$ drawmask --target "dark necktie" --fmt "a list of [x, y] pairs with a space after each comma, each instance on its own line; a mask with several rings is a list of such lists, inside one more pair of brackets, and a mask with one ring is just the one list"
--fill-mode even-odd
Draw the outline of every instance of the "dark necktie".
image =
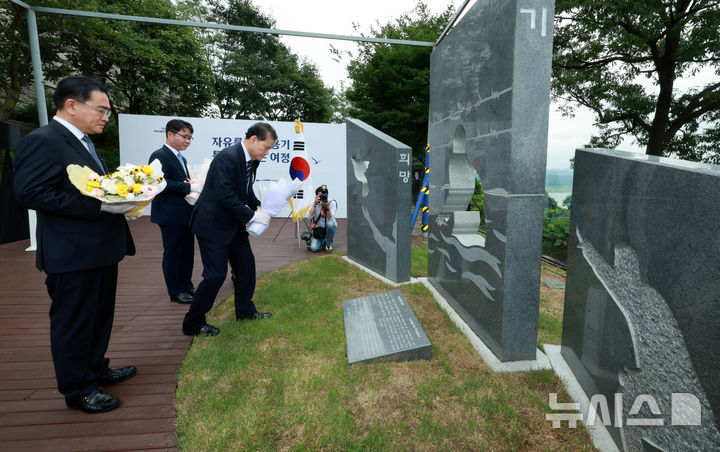
[[90, 154], [96, 162], [101, 169], [104, 175], [105, 169], [97, 153], [94, 145], [90, 138], [86, 135], [84, 135], [82, 139], [82, 141], [86, 143], [88, 150]]
[[252, 175], [252, 162], [248, 160], [247, 164], [246, 171], [247, 191], [249, 192], [252, 184], [252, 179], [251, 181]]

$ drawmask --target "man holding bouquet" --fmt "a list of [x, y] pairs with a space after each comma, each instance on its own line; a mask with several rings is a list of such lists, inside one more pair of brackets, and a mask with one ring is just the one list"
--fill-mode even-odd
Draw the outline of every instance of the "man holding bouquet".
[[102, 386], [122, 382], [137, 373], [134, 366], [117, 369], [108, 368], [109, 360], [105, 357], [112, 329], [119, 262], [126, 255], [134, 255], [135, 247], [123, 213], [135, 207], [132, 203], [107, 204], [81, 193], [69, 180], [66, 168], [71, 164], [89, 167], [98, 174], [106, 174], [106, 169], [88, 135], [101, 133], [111, 114], [111, 107], [105, 86], [96, 80], [80, 76], [71, 76], [59, 81], [53, 97], [57, 112], [49, 124], [34, 131], [21, 140], [16, 149], [15, 192], [20, 205], [37, 211], [37, 240], [36, 267], [46, 273], [46, 286], [51, 299], [50, 316], [51, 349], [59, 391], [65, 396], [68, 407], [94, 413], [112, 410], [121, 404], [119, 399], [104, 391]]
[[160, 227], [163, 246], [162, 271], [171, 302], [186, 304], [192, 303], [195, 290], [191, 280], [194, 262], [194, 244], [195, 238], [189, 226], [189, 222], [193, 207], [184, 199], [191, 191], [200, 192], [200, 185], [191, 180], [186, 161], [181, 152], [188, 148], [192, 140], [193, 128], [189, 122], [178, 119], [171, 119], [165, 127], [166, 141], [164, 146], [151, 154], [148, 163], [157, 159], [161, 164], [167, 187], [152, 200], [151, 221]]
[[268, 225], [271, 216], [260, 209], [260, 203], [253, 191], [254, 176], [260, 161], [267, 155], [277, 139], [277, 133], [270, 124], [259, 122], [249, 128], [243, 141], [223, 150], [214, 157], [208, 171], [202, 191], [195, 205], [190, 222], [191, 230], [197, 237], [203, 264], [203, 280], [198, 286], [191, 306], [183, 321], [183, 332], [188, 335], [200, 335], [213, 336], [219, 333], [219, 329], [206, 322], [206, 314], [211, 309], [218, 292], [226, 277], [228, 260], [232, 270], [235, 295], [235, 312], [237, 320], [266, 318], [272, 315], [266, 312], [258, 312], [252, 300], [255, 286], [255, 263], [246, 226], [252, 222]]

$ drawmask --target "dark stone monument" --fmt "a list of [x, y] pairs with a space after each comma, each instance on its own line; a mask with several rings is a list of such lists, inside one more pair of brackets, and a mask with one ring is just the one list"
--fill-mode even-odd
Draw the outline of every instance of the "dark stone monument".
[[[429, 250], [428, 279], [500, 361], [535, 360], [537, 351], [540, 268], [554, 8], [554, 0], [520, 1], [477, 0], [473, 6], [433, 51], [431, 58], [431, 87], [429, 130], [430, 160]], [[478, 211], [466, 211], [474, 190], [476, 176], [481, 181], [485, 195], [484, 207], [486, 222], [485, 236], [479, 234], [480, 216]]]
[[431, 345], [424, 331], [400, 290], [391, 291], [344, 301], [343, 310], [346, 338], [348, 364], [382, 361], [405, 361], [431, 358]]
[[720, 413], [720, 179], [720, 167], [716, 166], [617, 151], [582, 149], [576, 151], [561, 353], [589, 398], [607, 402], [608, 408], [604, 422], [619, 448], [628, 451], [718, 450], [720, 443], [718, 420]]
[[410, 281], [411, 162], [412, 152], [410, 147], [361, 121], [349, 118], [346, 123], [347, 133], [347, 257], [396, 283]]

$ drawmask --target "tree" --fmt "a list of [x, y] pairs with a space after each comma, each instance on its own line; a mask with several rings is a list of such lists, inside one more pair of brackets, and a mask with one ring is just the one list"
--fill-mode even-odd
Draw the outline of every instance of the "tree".
[[[347, 67], [351, 85], [345, 93], [349, 103], [348, 114], [367, 123], [412, 147], [415, 159], [423, 161], [428, 132], [430, 60], [431, 48], [402, 45], [360, 43], [357, 57], [350, 56], [351, 60]], [[454, 13], [451, 6], [438, 16], [432, 16], [425, 3], [420, 0], [411, 13], [405, 14], [377, 30], [372, 27], [370, 32], [374, 37], [426, 41], [436, 41]]]
[[[210, 44], [208, 50], [212, 61], [213, 85], [217, 99], [216, 108], [221, 118], [254, 118], [270, 120], [292, 120], [300, 117], [303, 121], [328, 122], [332, 114], [332, 91], [325, 87], [315, 66], [307, 61], [302, 61], [280, 42], [276, 35], [235, 31], [215, 31], [209, 33]], [[214, 22], [263, 28], [273, 28], [275, 24], [274, 18], [260, 13], [250, 0], [208, 0], [209, 19]]]
[[[201, 116], [212, 100], [210, 64], [206, 59], [202, 41], [194, 28], [116, 20], [109, 21], [67, 16], [56, 16], [56, 24], [69, 48], [67, 61], [80, 72], [107, 82], [109, 86], [114, 110], [134, 114]], [[90, 1], [86, 0], [75, 5], [81, 9], [120, 14], [182, 20], [179, 10], [171, 0], [136, 0], [132, 2], [121, 0]]]
[[577, 103], [594, 111], [600, 133], [591, 140], [591, 146], [616, 147], [624, 136], [631, 136], [651, 155], [665, 155], [694, 160], [718, 161], [720, 113], [720, 84], [717, 77], [701, 86], [680, 91], [677, 80], [701, 73], [720, 73], [720, 3], [716, 0], [622, 0], [611, 2], [603, 0], [557, 0], [556, 5], [552, 90], [555, 97], [566, 102], [563, 107], [565, 114], [571, 114]]
[[[33, 79], [33, 72], [30, 52], [26, 9], [8, 0], [0, 0], [0, 46], [3, 50], [0, 54], [0, 121], [6, 121], [11, 118], [16, 109], [23, 99], [23, 92], [31, 86]], [[41, 43], [43, 70], [47, 78], [57, 78], [67, 69], [62, 60], [63, 48], [59, 33], [47, 15], [36, 15], [39, 36]], [[48, 1], [45, 6], [60, 7], [59, 1]]]
[[[38, 13], [37, 16], [41, 55], [45, 82], [50, 85], [69, 74], [78, 73], [97, 78], [108, 84], [114, 112], [198, 116], [212, 100], [209, 87], [209, 64], [205, 61], [202, 47], [194, 30], [190, 28], [123, 21]], [[0, 15], [11, 20], [2, 22], [3, 33], [0, 37], [4, 49], [2, 70], [0, 119], [7, 119], [32, 83], [32, 69], [28, 40], [26, 10], [13, 3], [2, 1]], [[171, 0], [138, 0], [131, 2], [116, 0], [36, 0], [32, 5], [175, 19], [180, 18], [178, 10]]]

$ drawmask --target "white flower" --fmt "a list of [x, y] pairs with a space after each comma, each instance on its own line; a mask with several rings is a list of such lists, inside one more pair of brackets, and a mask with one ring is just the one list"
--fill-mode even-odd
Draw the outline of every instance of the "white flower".
[[123, 177], [123, 182], [130, 187], [135, 183], [134, 177], [131, 175], [127, 175]]
[[103, 179], [100, 183], [102, 189], [106, 191], [107, 193], [112, 194], [117, 194], [117, 188], [114, 181], [113, 181], [109, 179]]
[[128, 193], [125, 197], [126, 200], [130, 200], [131, 201], [135, 199], [134, 194], [132, 193]]

